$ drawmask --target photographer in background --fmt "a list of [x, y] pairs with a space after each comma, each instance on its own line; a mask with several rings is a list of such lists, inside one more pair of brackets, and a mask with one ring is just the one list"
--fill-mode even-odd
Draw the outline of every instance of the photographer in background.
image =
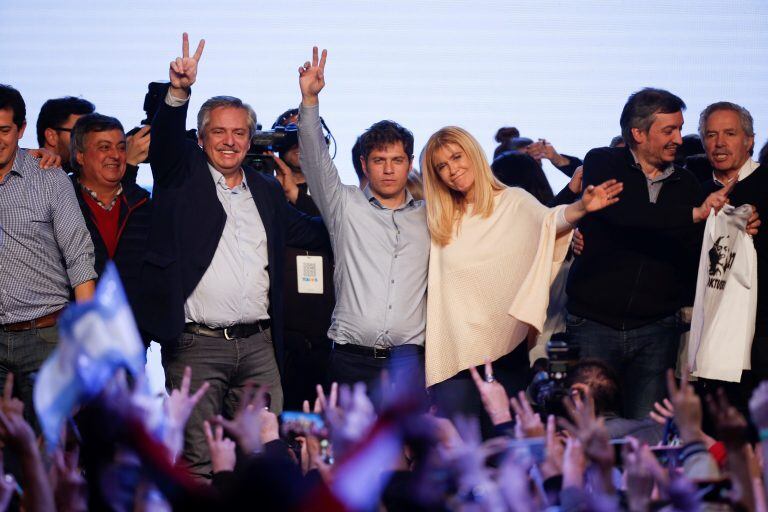
[[[283, 377], [285, 410], [300, 410], [303, 400], [311, 400], [315, 395], [315, 384], [326, 382], [327, 366], [331, 345], [327, 335], [335, 302], [333, 283], [333, 255], [330, 247], [319, 251], [309, 251], [304, 248], [287, 246], [286, 252], [284, 290], [286, 318], [285, 323], [285, 337], [286, 357]], [[276, 177], [283, 187], [287, 199], [298, 210], [311, 216], [320, 216], [319, 211], [311, 197], [301, 168], [296, 126], [298, 119], [298, 109], [290, 109], [279, 116], [271, 128], [284, 127], [286, 136], [274, 148], [277, 153], [269, 152], [274, 160]]]
[[307, 184], [301, 169], [299, 158], [299, 151], [297, 133], [298, 109], [293, 108], [286, 111], [277, 118], [272, 128], [274, 130], [281, 126], [284, 130], [286, 136], [273, 146], [274, 151], [267, 152], [274, 160], [276, 177], [281, 184], [288, 200], [299, 210], [313, 216], [320, 216], [319, 211], [310, 197]]
[[[612, 440], [631, 436], [649, 445], [659, 444], [664, 435], [664, 427], [652, 418], [630, 419], [623, 417], [620, 413], [622, 402], [619, 379], [610, 366], [598, 359], [586, 358], [578, 360], [578, 353], [566, 354], [557, 349], [548, 348], [549, 361], [546, 369], [536, 375], [527, 392], [519, 392], [517, 396], [509, 398], [503, 386], [495, 380], [491, 382], [482, 378], [476, 368], [470, 368], [470, 373], [480, 394], [480, 398], [497, 435], [513, 432], [517, 435], [524, 432], [543, 436], [545, 424], [543, 420], [552, 415], [565, 418], [569, 414], [565, 403], [568, 398], [581, 402], [590, 396], [593, 401], [595, 415], [604, 421], [605, 429]], [[485, 365], [485, 375], [493, 374], [492, 364], [488, 361]]]

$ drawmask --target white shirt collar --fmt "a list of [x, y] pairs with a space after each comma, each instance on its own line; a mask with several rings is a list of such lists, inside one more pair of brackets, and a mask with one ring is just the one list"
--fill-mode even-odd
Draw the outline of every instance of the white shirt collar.
[[[759, 163], [750, 158], [749, 157], [739, 170], [738, 175], [738, 181], [742, 181], [754, 172], [760, 165]], [[713, 170], [713, 180], [714, 182], [724, 186], [725, 184], [718, 179]]]
[[[212, 177], [216, 185], [220, 187], [224, 190], [232, 190], [227, 186], [225, 178], [223, 174], [218, 171], [208, 162], [208, 167]], [[241, 184], [236, 187], [235, 191], [242, 188], [242, 189], [246, 190], [248, 189], [245, 177], [242, 169], [239, 170], [242, 175], [242, 179]]]

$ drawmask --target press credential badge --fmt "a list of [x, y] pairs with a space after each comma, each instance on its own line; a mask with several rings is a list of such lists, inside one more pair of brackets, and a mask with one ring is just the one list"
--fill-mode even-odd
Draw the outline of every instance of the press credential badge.
[[298, 292], [308, 294], [323, 294], [323, 260], [322, 256], [297, 256], [297, 268]]

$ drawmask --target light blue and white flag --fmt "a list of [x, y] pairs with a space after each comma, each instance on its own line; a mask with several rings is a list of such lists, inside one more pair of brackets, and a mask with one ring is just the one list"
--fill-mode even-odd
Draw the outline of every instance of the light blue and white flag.
[[41, 367], [34, 386], [34, 406], [46, 441], [51, 448], [58, 444], [63, 425], [77, 407], [100, 393], [121, 367], [138, 379], [143, 377], [145, 360], [145, 349], [134, 320], [115, 266], [110, 260], [101, 276], [93, 300], [85, 303], [71, 304], [60, 317], [58, 322], [60, 341], [57, 347]]

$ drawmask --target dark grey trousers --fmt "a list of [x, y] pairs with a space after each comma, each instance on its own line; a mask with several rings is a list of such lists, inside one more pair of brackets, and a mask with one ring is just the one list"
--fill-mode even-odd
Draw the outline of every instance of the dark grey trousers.
[[203, 429], [203, 421], [220, 414], [231, 419], [237, 411], [245, 384], [251, 382], [259, 386], [267, 386], [271, 397], [270, 410], [276, 414], [282, 412], [283, 394], [271, 336], [271, 330], [267, 330], [245, 338], [229, 340], [223, 338], [209, 337], [187, 333], [183, 333], [174, 345], [164, 344], [162, 348], [162, 362], [165, 372], [168, 392], [180, 387], [185, 367], [189, 365], [192, 371], [190, 393], [194, 393], [206, 380], [211, 386], [192, 412], [186, 427], [182, 461], [194, 476], [207, 478], [211, 476], [210, 456]]

